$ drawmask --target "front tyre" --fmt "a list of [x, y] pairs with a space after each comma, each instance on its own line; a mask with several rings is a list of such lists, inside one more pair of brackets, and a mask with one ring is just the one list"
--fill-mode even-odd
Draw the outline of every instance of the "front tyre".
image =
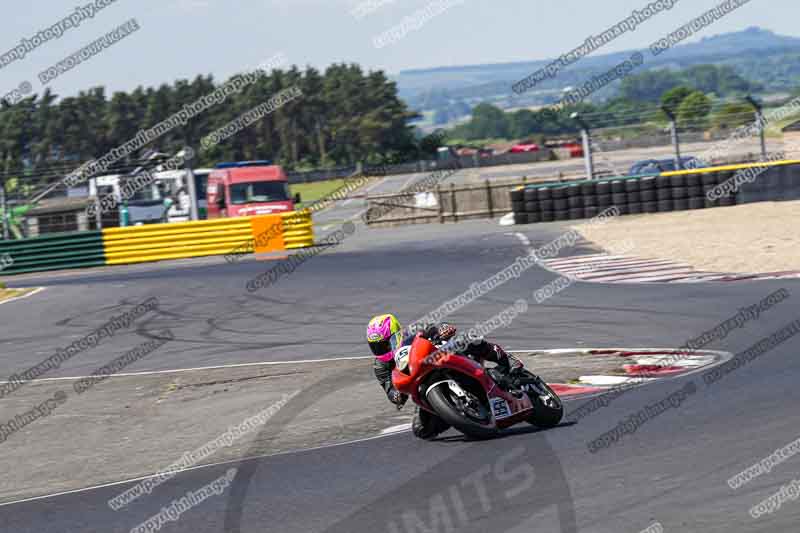
[[[455, 396], [446, 385], [439, 385], [428, 391], [427, 398], [430, 405], [444, 422], [466, 435], [473, 438], [480, 439], [490, 438], [496, 435], [497, 431], [495, 427], [479, 422], [476, 416], [470, 415], [468, 411]], [[488, 423], [491, 424], [491, 419], [487, 409]]]
[[545, 429], [554, 427], [558, 425], [562, 419], [563, 415], [563, 404], [558, 396], [544, 381], [537, 377], [534, 383], [530, 385], [529, 390], [526, 391], [534, 407], [534, 413], [526, 420], [533, 425]]

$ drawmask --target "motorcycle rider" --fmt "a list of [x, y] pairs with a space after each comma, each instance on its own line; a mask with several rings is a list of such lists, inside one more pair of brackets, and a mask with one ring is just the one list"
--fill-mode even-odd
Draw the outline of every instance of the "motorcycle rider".
[[[402, 328], [396, 317], [390, 313], [374, 316], [368, 323], [366, 335], [369, 346], [375, 358], [373, 366], [374, 374], [391, 402], [400, 407], [406, 402], [407, 396], [394, 389], [391, 377], [392, 371], [395, 367], [394, 354], [399, 347], [410, 345], [415, 336]], [[512, 374], [522, 369], [522, 362], [508, 354], [499, 346], [481, 339], [470, 344], [459, 353], [481, 362], [487, 360], [497, 364], [492, 375], [501, 387], [508, 387], [512, 380]], [[435, 415], [416, 406], [412, 427], [413, 435], [423, 439], [432, 439], [450, 427], [445, 422]], [[422, 336], [435, 344], [448, 341], [455, 335], [456, 329], [453, 325], [446, 323], [424, 326]]]

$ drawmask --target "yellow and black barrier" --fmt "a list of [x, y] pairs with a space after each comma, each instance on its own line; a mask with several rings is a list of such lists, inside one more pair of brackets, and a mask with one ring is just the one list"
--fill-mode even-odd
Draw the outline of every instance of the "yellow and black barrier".
[[105, 257], [105, 263], [109, 265], [137, 263], [217, 255], [270, 252], [312, 246], [314, 242], [313, 229], [310, 212], [301, 211], [283, 214], [215, 219], [211, 220], [105, 229], [102, 231]]

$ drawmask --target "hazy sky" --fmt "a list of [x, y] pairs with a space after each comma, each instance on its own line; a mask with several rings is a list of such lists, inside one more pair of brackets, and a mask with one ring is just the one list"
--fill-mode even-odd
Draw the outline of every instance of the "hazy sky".
[[[44, 43], [23, 58], [0, 69], [0, 96], [27, 80], [37, 93], [43, 88], [37, 74], [132, 18], [137, 19], [140, 29], [108, 49], [82, 63], [50, 83], [55, 92], [66, 97], [90, 86], [105, 85], [110, 91], [157, 84], [210, 72], [219, 80], [263, 61], [280, 51], [293, 63], [323, 68], [333, 62], [354, 62], [395, 73], [403, 69], [549, 58], [571, 50], [591, 34], [598, 33], [648, 4], [648, 0], [436, 0], [453, 5], [398, 41], [377, 50], [372, 38], [400, 23], [404, 18], [435, 0], [118, 0], [58, 38]], [[4, 2], [0, 28], [0, 55], [75, 11], [75, 7], [95, 0], [29, 0], [25, 2]], [[703, 37], [756, 25], [786, 35], [799, 36], [800, 4], [797, 0], [754, 0], [701, 33]], [[660, 14], [602, 49], [601, 53], [646, 46], [713, 6], [720, 0], [679, 0], [673, 9]], [[359, 4], [374, 5], [374, 11], [358, 19], [351, 13]]]

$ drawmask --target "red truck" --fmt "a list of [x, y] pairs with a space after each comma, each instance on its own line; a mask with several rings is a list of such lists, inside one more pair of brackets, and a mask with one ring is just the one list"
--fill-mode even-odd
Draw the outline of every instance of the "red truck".
[[292, 199], [290, 195], [288, 180], [282, 168], [267, 161], [246, 161], [234, 163], [219, 163], [209, 175], [207, 187], [208, 218], [234, 217], [286, 213], [294, 210], [294, 204], [301, 202], [299, 193]]

